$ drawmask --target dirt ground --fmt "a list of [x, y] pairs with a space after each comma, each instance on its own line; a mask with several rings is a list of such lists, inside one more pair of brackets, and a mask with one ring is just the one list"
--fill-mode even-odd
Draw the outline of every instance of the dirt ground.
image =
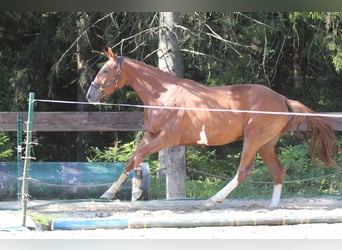
[[[0, 239], [342, 239], [342, 198], [318, 197], [314, 198], [300, 198], [282, 199], [278, 209], [268, 209], [269, 200], [244, 200], [228, 199], [223, 203], [209, 208], [203, 205], [203, 200], [140, 201], [132, 202], [110, 201], [112, 202], [96, 201], [55, 202], [47, 201], [29, 201], [28, 215], [37, 214], [51, 215], [57, 220], [69, 220], [114, 219], [127, 218], [131, 220], [147, 220], [151, 219], [171, 220], [179, 218], [191, 220], [196, 218], [205, 219], [218, 219], [223, 221], [228, 218], [232, 218], [233, 224], [224, 226], [198, 226], [184, 228], [180, 225], [168, 227], [136, 228], [114, 228], [107, 229], [99, 227], [95, 229], [39, 231], [35, 230], [34, 222], [28, 216], [25, 228], [18, 228], [21, 224], [22, 216], [18, 202], [0, 202]], [[283, 220], [281, 224], [294, 224], [292, 225], [269, 225], [268, 221], [272, 222], [273, 218]], [[242, 226], [245, 218], [253, 218], [252, 223]]]

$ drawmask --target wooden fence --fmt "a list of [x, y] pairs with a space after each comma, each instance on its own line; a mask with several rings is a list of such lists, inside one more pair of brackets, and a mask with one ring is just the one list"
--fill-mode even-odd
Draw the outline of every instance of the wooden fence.
[[[39, 131], [44, 132], [56, 132], [89, 131], [133, 131], [144, 130], [143, 116], [143, 112], [34, 112], [32, 130], [35, 132]], [[27, 112], [0, 112], [0, 131], [17, 131], [17, 115], [22, 114], [22, 128], [26, 130]]]
[[[43, 132], [55, 132], [62, 131], [66, 132], [77, 131], [134, 131], [144, 130], [143, 116], [143, 112], [34, 112], [33, 124], [32, 128], [34, 132], [40, 131]], [[22, 113], [23, 129], [27, 129], [25, 123], [27, 120], [27, 112], [0, 112], [0, 131], [17, 131], [17, 115]], [[331, 117], [327, 118], [331, 123], [335, 131], [342, 131], [342, 113], [324, 113], [327, 114], [332, 114], [340, 117]], [[305, 127], [301, 128], [305, 130]]]

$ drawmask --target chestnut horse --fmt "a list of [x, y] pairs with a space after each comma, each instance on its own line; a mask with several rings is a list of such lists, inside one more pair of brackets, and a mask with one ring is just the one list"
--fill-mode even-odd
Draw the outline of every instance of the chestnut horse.
[[[243, 148], [238, 169], [234, 178], [216, 194], [210, 198], [208, 203], [213, 205], [217, 202], [222, 202], [230, 192], [248, 177], [251, 173], [256, 155], [258, 152], [274, 177], [274, 187], [270, 207], [277, 207], [280, 200], [281, 190], [285, 171], [276, 154], [274, 148], [280, 136], [285, 133], [296, 128], [305, 121], [310, 136], [312, 137], [309, 150], [314, 159], [318, 158], [323, 162], [329, 165], [334, 165], [332, 157], [336, 141], [335, 134], [331, 126], [324, 118], [317, 116], [285, 115], [281, 114], [273, 115], [265, 113], [260, 114], [255, 111], [314, 113], [310, 109], [299, 102], [289, 99], [262, 85], [248, 84], [213, 87], [205, 86], [191, 80], [179, 78], [172, 74], [164, 72], [153, 66], [125, 57], [118, 56], [112, 52], [111, 48], [107, 48], [106, 53], [108, 60], [97, 74], [86, 95], [89, 102], [94, 103], [111, 94], [117, 89], [127, 85], [132, 87], [146, 106], [144, 110], [144, 122], [145, 132], [142, 140], [117, 181], [103, 194], [101, 198], [113, 199], [126, 179], [129, 172], [139, 167], [144, 158], [165, 148], [178, 145], [223, 145], [239, 140], [243, 140]], [[240, 110], [252, 112], [229, 112], [229, 110]], [[142, 190], [134, 196], [138, 198]], [[300, 132], [304, 134], [308, 132]]]

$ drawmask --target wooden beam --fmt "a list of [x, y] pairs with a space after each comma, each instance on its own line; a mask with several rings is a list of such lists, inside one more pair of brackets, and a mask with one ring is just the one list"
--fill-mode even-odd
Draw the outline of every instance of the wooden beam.
[[326, 118], [331, 124], [334, 130], [337, 131], [342, 131], [342, 113], [340, 112], [329, 112], [331, 113], [326, 113], [328, 114], [337, 115], [341, 117], [332, 117]]
[[[34, 112], [33, 131], [50, 132], [55, 132], [89, 131], [135, 131], [144, 130], [143, 116], [143, 112]], [[23, 130], [26, 130], [27, 112], [0, 112], [0, 131], [16, 131], [17, 123], [17, 114], [22, 114]], [[342, 117], [329, 117], [328, 119], [331, 123], [335, 131], [342, 131]], [[342, 113], [324, 113], [327, 114], [335, 114], [341, 116]], [[305, 129], [305, 126], [301, 126], [302, 129]]]
[[[46, 132], [62, 131], [66, 132], [77, 131], [133, 131], [144, 130], [143, 116], [143, 112], [35, 112], [33, 122], [33, 132], [39, 131]], [[16, 131], [17, 127], [17, 114], [22, 114], [23, 130], [26, 130], [27, 112], [0, 112], [0, 131]]]
[[[333, 130], [338, 131], [342, 131], [342, 113], [334, 112], [325, 112], [327, 113], [322, 113], [320, 114], [335, 115], [340, 117], [325, 117], [325, 119], [329, 121], [331, 123]], [[307, 130], [305, 122], [298, 127], [298, 129], [293, 129], [293, 131], [296, 130], [303, 131]]]

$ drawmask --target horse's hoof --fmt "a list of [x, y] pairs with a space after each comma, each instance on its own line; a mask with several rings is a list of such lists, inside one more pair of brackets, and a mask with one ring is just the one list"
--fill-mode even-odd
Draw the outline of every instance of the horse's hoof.
[[278, 204], [272, 204], [272, 203], [268, 206], [269, 207], [267, 208], [272, 210], [273, 209], [277, 209], [279, 207]]
[[116, 193], [114, 192], [106, 192], [99, 197], [102, 199], [106, 199], [110, 200], [115, 198]]
[[135, 190], [132, 194], [132, 196], [131, 201], [135, 201], [139, 199], [140, 198], [141, 198], [143, 191], [144, 190], [139, 189]]
[[212, 209], [216, 207], [217, 203], [217, 202], [212, 199], [208, 199], [203, 202], [204, 207], [208, 209]]

